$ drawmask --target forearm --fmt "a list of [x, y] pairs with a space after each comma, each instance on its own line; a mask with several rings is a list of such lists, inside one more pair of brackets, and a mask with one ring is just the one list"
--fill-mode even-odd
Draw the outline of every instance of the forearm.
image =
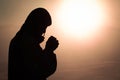
[[56, 70], [57, 64], [56, 54], [52, 53], [44, 53], [44, 63], [43, 68], [44, 72], [43, 75], [47, 77], [48, 77], [53, 74]]

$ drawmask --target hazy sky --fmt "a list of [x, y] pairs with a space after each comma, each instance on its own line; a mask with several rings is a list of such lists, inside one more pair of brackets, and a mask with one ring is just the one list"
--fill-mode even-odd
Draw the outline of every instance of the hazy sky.
[[[21, 1], [17, 0], [18, 1], [14, 0], [9, 0], [11, 1], [7, 0], [0, 0], [0, 6], [1, 4], [0, 11], [0, 15], [1, 13], [0, 18], [1, 18], [0, 23], [6, 24], [6, 20], [7, 22], [7, 24], [14, 24], [14, 22], [12, 21], [20, 22], [21, 19], [25, 19], [26, 17], [29, 13], [29, 12], [35, 8], [39, 7], [43, 7], [50, 8], [51, 9], [55, 4], [55, 3], [59, 1], [54, 0], [48, 1], [50, 0], [19, 0]], [[52, 5], [53, 3], [54, 5]], [[23, 20], [22, 22], [24, 22]]]
[[[51, 80], [102, 80], [120, 80], [120, 0], [83, 0], [86, 1], [80, 0], [0, 0], [0, 45], [1, 43], [0, 50], [0, 80], [6, 80], [7, 78], [7, 67], [8, 53], [9, 43], [12, 38], [16, 33], [24, 22], [24, 21], [29, 13], [34, 9], [38, 7], [43, 7], [47, 9], [50, 13], [52, 17], [53, 23], [47, 30], [45, 42], [49, 36], [53, 35], [57, 37], [60, 43], [59, 47], [56, 51], [57, 56], [58, 60], [58, 66], [57, 70], [55, 74], [48, 79]], [[97, 25], [94, 23], [100, 23], [98, 22], [103, 23], [103, 24], [95, 26], [94, 29], [94, 33], [90, 32], [89, 32], [92, 28], [93, 25]], [[86, 21], [85, 24], [79, 25], [76, 22], [81, 23], [79, 22]], [[77, 13], [77, 9], [83, 9], [78, 15]], [[86, 31], [90, 33], [85, 34], [88, 36], [84, 36], [82, 35]], [[77, 27], [77, 31], [75, 27], [75, 26], [80, 26], [81, 28]], [[99, 14], [99, 18], [98, 16], [99, 13], [104, 13], [104, 15]], [[80, 18], [81, 19], [75, 19], [78, 18], [78, 17], [80, 13]], [[92, 12], [88, 12], [89, 10], [90, 8], [91, 10]], [[44, 46], [45, 41], [42, 45], [44, 48]], [[70, 21], [70, 15], [72, 19]], [[73, 34], [77, 32], [79, 34]], [[83, 5], [84, 6], [77, 6], [79, 5]], [[91, 7], [90, 6], [90, 5], [95, 5]], [[75, 23], [72, 24], [71, 22], [75, 22]], [[99, 21], [96, 20], [100, 18]], [[73, 25], [76, 23], [78, 25]], [[95, 9], [96, 11], [92, 11]], [[97, 5], [96, 2], [94, 1], [97, 1]], [[73, 4], [69, 3], [72, 2]], [[100, 8], [101, 10], [98, 9]], [[71, 13], [74, 12], [76, 13]], [[85, 12], [87, 13], [82, 13]]]

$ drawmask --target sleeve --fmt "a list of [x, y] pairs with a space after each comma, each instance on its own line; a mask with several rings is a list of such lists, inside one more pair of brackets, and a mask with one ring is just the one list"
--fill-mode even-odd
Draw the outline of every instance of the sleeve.
[[41, 78], [43, 78], [43, 79], [48, 77], [53, 74], [56, 70], [57, 64], [56, 54], [52, 52], [45, 51], [41, 51], [43, 50], [39, 47], [37, 47], [29, 46], [29, 50], [27, 47], [28, 50], [25, 51], [26, 55], [25, 61], [25, 65], [27, 66], [28, 71], [30, 71], [32, 75], [33, 76]]
[[46, 78], [53, 74], [56, 70], [57, 66], [57, 63], [56, 54], [55, 54], [52, 52], [50, 52], [44, 51], [42, 55], [42, 63], [41, 61], [42, 65], [42, 69], [43, 73], [42, 76], [46, 77]]

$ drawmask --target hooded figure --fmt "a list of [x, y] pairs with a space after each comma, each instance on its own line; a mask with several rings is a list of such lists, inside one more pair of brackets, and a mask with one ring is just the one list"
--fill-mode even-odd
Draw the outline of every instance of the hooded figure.
[[37, 8], [30, 13], [25, 21], [25, 22], [21, 28], [17, 33], [13, 39], [11, 40], [9, 48], [9, 53], [8, 70], [8, 80], [45, 80], [56, 71], [57, 62], [56, 58], [56, 54], [54, 54], [54, 50], [58, 47], [58, 41], [55, 37], [51, 36], [47, 41], [46, 44], [45, 49], [42, 49], [40, 46], [40, 44], [43, 40], [44, 42], [44, 35], [46, 31], [46, 28], [51, 25], [52, 21], [51, 22], [51, 17], [47, 10], [46, 10], [43, 8]]

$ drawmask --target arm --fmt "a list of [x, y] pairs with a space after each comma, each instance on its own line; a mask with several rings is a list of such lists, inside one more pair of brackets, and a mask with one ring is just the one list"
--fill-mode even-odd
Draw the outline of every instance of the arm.
[[49, 55], [46, 51], [43, 53], [42, 62], [43, 60], [42, 67], [42, 72], [43, 72], [41, 76], [45, 77], [46, 78], [53, 74], [56, 70], [57, 64], [56, 54], [52, 53], [49, 53]]
[[[33, 45], [29, 46], [27, 44], [27, 51], [25, 47], [25, 50], [24, 50], [26, 54], [25, 57], [26, 55], [25, 61], [25, 65], [29, 67], [27, 69], [31, 71], [29, 72], [33, 73], [31, 74], [37, 77], [44, 78], [46, 78], [53, 74], [55, 72], [57, 65], [57, 61], [55, 53], [54, 55], [54, 50], [57, 48], [58, 44], [58, 42], [55, 38], [51, 40], [51, 39], [52, 38], [48, 39], [48, 41], [47, 41], [45, 49], [42, 51], [42, 49], [38, 46], [40, 45], [36, 46], [31, 46]], [[36, 51], [37, 49], [37, 53]], [[37, 74], [34, 74], [35, 73]]]
[[46, 75], [47, 77], [54, 73], [56, 71], [57, 63], [56, 54], [54, 54], [54, 50], [58, 47], [58, 43], [59, 44], [57, 39], [55, 37], [51, 36], [46, 43], [46, 44], [45, 48], [43, 52], [44, 57], [42, 58], [44, 58], [44, 62], [46, 66], [45, 65], [45, 69], [48, 69], [46, 71]]

